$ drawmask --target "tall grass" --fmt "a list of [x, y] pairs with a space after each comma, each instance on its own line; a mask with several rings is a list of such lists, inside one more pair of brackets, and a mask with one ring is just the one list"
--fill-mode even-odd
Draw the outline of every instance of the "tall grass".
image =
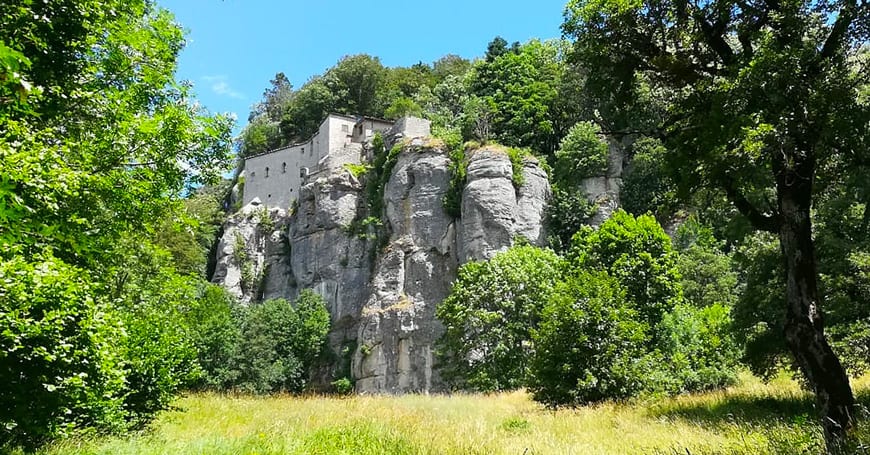
[[[43, 450], [42, 454], [249, 454], [586, 454], [771, 454], [820, 453], [822, 435], [815, 421], [812, 398], [789, 379], [780, 377], [767, 385], [746, 375], [739, 386], [716, 392], [670, 398], [648, 398], [627, 403], [606, 403], [582, 408], [552, 411], [535, 404], [524, 392], [489, 395], [424, 396], [284, 397], [263, 398], [200, 394], [179, 399], [176, 410], [162, 414], [149, 431], [128, 436], [62, 442]], [[868, 454], [860, 444], [870, 441], [870, 423], [860, 422], [854, 451]], [[862, 403], [870, 403], [870, 382], [866, 379], [854, 383]]]

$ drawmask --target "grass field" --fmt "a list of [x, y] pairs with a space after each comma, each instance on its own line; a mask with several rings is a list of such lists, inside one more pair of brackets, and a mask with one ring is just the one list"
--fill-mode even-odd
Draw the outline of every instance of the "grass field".
[[[148, 431], [128, 436], [63, 442], [43, 450], [42, 454], [259, 454], [669, 454], [720, 454], [819, 453], [821, 433], [815, 422], [811, 398], [788, 378], [779, 378], [766, 385], [746, 375], [739, 386], [716, 392], [671, 398], [649, 399], [622, 404], [607, 403], [578, 409], [553, 411], [543, 408], [521, 392], [494, 395], [314, 397], [275, 397], [263, 398], [200, 394], [185, 397], [176, 402], [177, 410], [163, 413]], [[870, 421], [860, 421], [855, 451], [866, 454], [861, 438], [870, 444]], [[863, 405], [870, 403], [870, 377], [852, 382]]]

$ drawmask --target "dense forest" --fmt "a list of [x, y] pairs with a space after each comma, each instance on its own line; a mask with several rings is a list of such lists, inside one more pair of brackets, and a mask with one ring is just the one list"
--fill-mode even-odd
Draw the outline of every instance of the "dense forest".
[[[385, 67], [375, 55], [349, 55], [297, 88], [279, 71], [252, 110], [238, 139], [231, 138], [232, 119], [203, 110], [174, 75], [184, 36], [170, 13], [147, 1], [66, 0], [47, 2], [13, 1], [0, 4], [0, 399], [0, 447], [31, 446], [92, 430], [116, 432], [142, 427], [182, 391], [301, 392], [318, 361], [330, 323], [322, 297], [307, 291], [294, 302], [275, 300], [247, 306], [208, 281], [209, 255], [226, 214], [233, 160], [308, 139], [329, 112], [393, 119], [409, 115], [426, 118], [451, 155], [454, 182], [461, 186], [468, 150], [494, 142], [538, 157], [548, 170], [553, 193], [547, 209], [549, 249], [522, 243], [488, 261], [463, 264], [450, 296], [437, 310], [445, 329], [439, 355], [452, 388], [487, 392], [527, 388], [542, 404], [557, 406], [713, 389], [733, 384], [743, 367], [766, 379], [784, 370], [794, 372], [814, 394], [829, 449], [840, 446], [858, 416], [849, 380], [870, 368], [870, 6], [866, 1], [638, 2], [572, 0], [567, 6], [561, 39], [510, 43], [498, 36], [472, 61], [453, 55], [407, 67]], [[583, 193], [583, 179], [606, 174], [614, 149], [625, 157], [617, 212], [595, 229], [588, 225], [600, 208]], [[333, 391], [344, 394], [354, 389], [348, 378], [336, 378]]]

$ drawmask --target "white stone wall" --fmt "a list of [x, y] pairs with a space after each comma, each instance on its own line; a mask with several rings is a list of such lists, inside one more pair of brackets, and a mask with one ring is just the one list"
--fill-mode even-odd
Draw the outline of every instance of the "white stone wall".
[[[301, 175], [301, 170], [306, 167], [310, 174], [329, 172], [340, 168], [345, 164], [352, 163], [359, 164], [362, 160], [362, 143], [371, 139], [376, 132], [385, 132], [396, 129], [391, 122], [379, 119], [365, 118], [359, 122], [353, 117], [331, 114], [321, 124], [318, 130], [307, 143], [293, 145], [268, 153], [252, 157], [246, 159], [244, 168], [245, 182], [243, 197], [243, 205], [247, 205], [255, 198], [259, 198], [262, 204], [287, 210], [298, 196], [305, 179]], [[413, 136], [428, 136], [428, 121], [413, 118], [421, 124], [413, 123], [412, 119], [405, 118], [401, 120], [401, 130], [409, 129]]]
[[311, 142], [303, 144], [295, 145], [269, 153], [249, 158], [245, 162], [245, 183], [243, 195], [243, 205], [247, 205], [255, 198], [259, 198], [261, 202], [267, 206], [288, 209], [298, 194], [302, 181], [300, 174], [300, 168], [305, 167], [312, 168], [314, 159]]

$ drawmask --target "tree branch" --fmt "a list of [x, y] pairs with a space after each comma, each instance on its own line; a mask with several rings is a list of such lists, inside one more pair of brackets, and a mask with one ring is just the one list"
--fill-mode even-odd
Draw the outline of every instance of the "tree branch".
[[823, 47], [819, 55], [820, 61], [828, 60], [840, 46], [845, 35], [848, 29], [855, 17], [856, 3], [857, 0], [849, 0], [841, 9], [828, 37], [825, 42]]
[[703, 12], [699, 10], [696, 14], [696, 19], [699, 24], [707, 45], [715, 52], [725, 65], [730, 65], [734, 60], [734, 55], [733, 51], [723, 37], [727, 27], [727, 19], [719, 18], [713, 24], [704, 17]]
[[768, 232], [774, 233], [778, 233], [781, 222], [779, 215], [767, 215], [760, 212], [737, 188], [735, 180], [729, 176], [722, 179], [723, 188], [729, 200], [734, 204], [738, 211], [748, 219], [755, 228]]

